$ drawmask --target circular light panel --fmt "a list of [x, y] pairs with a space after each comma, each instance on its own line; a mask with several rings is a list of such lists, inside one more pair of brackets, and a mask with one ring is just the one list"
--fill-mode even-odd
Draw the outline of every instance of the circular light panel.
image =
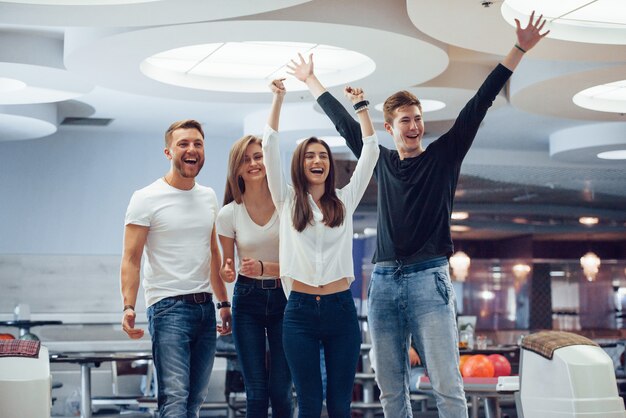
[[597, 154], [597, 157], [601, 159], [614, 160], [620, 160], [625, 159], [626, 161], [626, 149], [624, 150], [619, 150], [603, 152]]
[[573, 102], [577, 105], [584, 108], [603, 112], [620, 113], [626, 113], [626, 80], [622, 80], [616, 82], [604, 84], [592, 87], [579, 92], [573, 98]]
[[26, 87], [26, 83], [23, 82], [19, 80], [11, 78], [6, 78], [0, 77], [0, 92], [8, 92], [20, 90]]
[[[433, 112], [445, 108], [446, 104], [442, 101], [429, 99], [420, 99], [420, 103], [422, 108], [422, 113]], [[383, 112], [384, 103], [380, 103], [375, 105], [375, 109], [381, 112]]]
[[562, 0], [551, 2], [540, 0], [505, 0], [501, 8], [501, 12], [506, 21], [514, 27], [516, 17], [524, 24], [533, 10], [542, 13], [548, 23], [545, 28], [550, 30], [549, 37], [562, 40], [588, 43], [609, 44], [619, 45], [626, 44], [626, 6], [622, 0]]
[[177, 48], [158, 53], [144, 60], [140, 66], [141, 71], [148, 77], [164, 83], [183, 87], [215, 91], [246, 92], [267, 92], [269, 81], [285, 77], [285, 85], [288, 91], [306, 90], [308, 86], [289, 76], [287, 66], [299, 53], [305, 56], [314, 54], [316, 75], [323, 78], [328, 87], [339, 85], [361, 79], [374, 72], [376, 65], [372, 59], [360, 53], [333, 46], [296, 42], [226, 42], [195, 45]]

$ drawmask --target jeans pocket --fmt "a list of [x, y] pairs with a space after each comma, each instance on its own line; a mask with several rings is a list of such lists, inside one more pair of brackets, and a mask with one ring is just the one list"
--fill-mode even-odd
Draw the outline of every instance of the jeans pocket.
[[438, 294], [439, 293], [446, 305], [450, 302], [450, 290], [447, 283], [447, 279], [445, 274], [439, 271], [434, 271], [435, 278], [435, 282]]
[[234, 296], [243, 297], [250, 295], [254, 288], [252, 285], [242, 284], [237, 283], [235, 286], [233, 293]]
[[153, 309], [152, 318], [156, 319], [164, 315], [170, 311], [180, 302], [184, 303], [184, 302], [176, 300], [172, 298], [165, 298], [153, 305]]

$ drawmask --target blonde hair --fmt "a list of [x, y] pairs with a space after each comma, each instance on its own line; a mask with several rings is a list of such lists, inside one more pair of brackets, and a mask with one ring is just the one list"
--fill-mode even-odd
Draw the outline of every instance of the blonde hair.
[[225, 205], [233, 201], [239, 204], [242, 204], [242, 196], [245, 192], [245, 182], [238, 173], [239, 169], [243, 164], [247, 147], [252, 144], [257, 144], [261, 145], [261, 139], [252, 135], [246, 135], [235, 142], [232, 146], [229, 155], [228, 163], [226, 184], [223, 203]]

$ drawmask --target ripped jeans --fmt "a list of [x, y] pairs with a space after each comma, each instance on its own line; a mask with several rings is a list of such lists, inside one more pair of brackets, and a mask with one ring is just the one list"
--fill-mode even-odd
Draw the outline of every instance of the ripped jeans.
[[467, 417], [467, 408], [459, 366], [458, 337], [456, 321], [456, 297], [450, 281], [448, 261], [444, 257], [408, 265], [387, 262], [375, 265], [368, 291], [368, 319], [375, 356], [374, 364], [377, 382], [381, 392], [380, 398], [385, 417], [392, 418], [412, 417], [409, 395], [410, 368], [408, 355], [409, 343], [412, 336], [422, 361], [426, 368], [433, 386], [440, 418], [458, 418]]

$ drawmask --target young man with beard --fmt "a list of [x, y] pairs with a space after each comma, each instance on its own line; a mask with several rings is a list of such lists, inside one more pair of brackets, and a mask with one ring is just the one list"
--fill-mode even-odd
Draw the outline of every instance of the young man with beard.
[[216, 340], [216, 317], [211, 291], [215, 293], [222, 322], [221, 333], [230, 332], [231, 314], [224, 283], [219, 277], [221, 261], [214, 225], [219, 207], [215, 192], [210, 188], [196, 184], [195, 179], [204, 164], [204, 134], [200, 124], [192, 119], [172, 123], [165, 135], [165, 155], [171, 162], [171, 168], [165, 176], [133, 194], [126, 213], [123, 257], [121, 268], [121, 292], [124, 305], [122, 327], [132, 340], [144, 336], [144, 330], [135, 328], [135, 306], [140, 280], [140, 264], [144, 253], [143, 279], [153, 356], [157, 376], [159, 416], [163, 418], [198, 417], [200, 408], [207, 395], [209, 379], [213, 364]]
[[[545, 23], [542, 16], [535, 20], [533, 12], [525, 29], [517, 22], [517, 42], [503, 60], [486, 79], [476, 94], [461, 111], [452, 128], [424, 150], [421, 141], [425, 130], [419, 99], [407, 91], [398, 92], [387, 99], [384, 105], [385, 130], [393, 137], [396, 151], [380, 146], [380, 157], [374, 172], [378, 183], [377, 247], [374, 257], [375, 266], [369, 287], [369, 307], [368, 320], [376, 356], [375, 369], [385, 416], [389, 418], [412, 417], [409, 395], [409, 336], [413, 336], [434, 388], [440, 417], [453, 418], [467, 417], [467, 408], [459, 366], [458, 340], [455, 313], [455, 296], [449, 277], [448, 257], [454, 252], [449, 228], [453, 200], [462, 162], [488, 109], [527, 51], [534, 47], [547, 33], [540, 33]], [[291, 69], [294, 76], [304, 82], [356, 156], [360, 156], [362, 148], [360, 126], [335, 98], [327, 92], [314, 75], [312, 58], [307, 63], [300, 55], [300, 63], [292, 61]]]

